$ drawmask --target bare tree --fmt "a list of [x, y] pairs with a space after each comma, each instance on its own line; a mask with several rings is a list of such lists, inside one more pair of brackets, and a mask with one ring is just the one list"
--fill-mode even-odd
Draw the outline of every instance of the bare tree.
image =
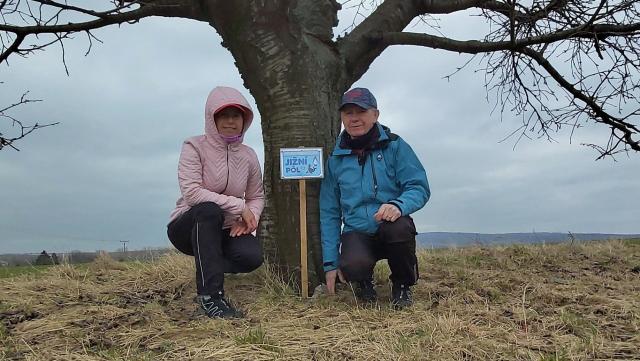
[[[603, 157], [622, 152], [640, 152], [638, 137], [638, 69], [640, 65], [638, 39], [640, 25], [637, 2], [628, 0], [606, 1], [553, 0], [518, 2], [514, 0], [424, 0], [348, 1], [341, 5], [334, 0], [182, 0], [94, 1], [91, 8], [84, 2], [41, 0], [0, 0], [1, 15], [0, 36], [2, 47], [0, 62], [5, 62], [10, 55], [26, 56], [51, 46], [61, 46], [75, 35], [86, 35], [90, 48], [96, 39], [91, 30], [114, 24], [132, 23], [149, 16], [189, 18], [209, 23], [223, 39], [223, 44], [231, 53], [247, 87], [255, 98], [261, 115], [265, 152], [265, 185], [268, 198], [265, 213], [261, 223], [261, 233], [270, 254], [283, 266], [298, 267], [297, 185], [292, 182], [282, 182], [278, 173], [278, 149], [283, 147], [322, 146], [328, 151], [338, 135], [339, 123], [336, 114], [340, 94], [363, 75], [374, 60], [387, 48], [394, 45], [412, 45], [478, 55], [485, 75], [487, 90], [494, 95], [497, 110], [522, 117], [522, 127], [516, 136], [550, 137], [561, 128], [573, 129], [591, 123], [598, 124], [610, 134], [607, 144], [591, 145]], [[404, 31], [412, 21], [430, 22], [431, 17], [458, 12], [479, 16], [486, 22], [486, 31], [471, 40], [452, 39], [434, 31], [415, 33]], [[310, 208], [308, 214], [311, 264], [317, 276], [321, 271], [317, 201], [319, 184], [311, 184], [308, 190]], [[341, 6], [355, 6], [358, 14], [348, 32], [335, 40], [333, 32]]]

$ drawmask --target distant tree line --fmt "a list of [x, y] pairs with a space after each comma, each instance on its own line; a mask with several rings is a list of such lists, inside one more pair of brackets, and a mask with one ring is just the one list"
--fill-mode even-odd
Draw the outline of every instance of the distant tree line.
[[[39, 265], [53, 265], [65, 263], [71, 264], [88, 263], [94, 261], [101, 251], [89, 252], [74, 251], [66, 253], [49, 253], [44, 249], [41, 253], [8, 254], [0, 255], [0, 266], [16, 266]], [[154, 259], [171, 251], [170, 249], [163, 248], [161, 249], [152, 249], [138, 250], [123, 252], [107, 252], [115, 261], [130, 261], [135, 260], [146, 261]]]

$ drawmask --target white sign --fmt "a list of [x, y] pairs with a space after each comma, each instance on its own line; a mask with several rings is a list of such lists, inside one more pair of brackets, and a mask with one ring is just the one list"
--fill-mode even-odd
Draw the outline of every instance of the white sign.
[[323, 159], [322, 148], [282, 148], [280, 151], [280, 163], [281, 179], [288, 179], [323, 178], [324, 174], [323, 169]]

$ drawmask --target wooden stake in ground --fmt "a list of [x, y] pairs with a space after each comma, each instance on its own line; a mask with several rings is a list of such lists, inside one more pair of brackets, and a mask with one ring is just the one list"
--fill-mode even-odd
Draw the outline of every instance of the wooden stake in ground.
[[305, 179], [299, 179], [299, 187], [300, 219], [300, 224], [301, 242], [300, 246], [301, 266], [301, 282], [302, 298], [308, 298], [308, 280], [307, 257], [307, 234], [306, 199], [306, 186]]
[[299, 179], [300, 227], [300, 260], [301, 282], [301, 291], [303, 299], [309, 297], [308, 287], [309, 289], [307, 254], [307, 228], [306, 205], [306, 179], [318, 179], [323, 178], [324, 174], [323, 165], [323, 148], [308, 148], [301, 147], [297, 148], [280, 148], [280, 170], [282, 179]]

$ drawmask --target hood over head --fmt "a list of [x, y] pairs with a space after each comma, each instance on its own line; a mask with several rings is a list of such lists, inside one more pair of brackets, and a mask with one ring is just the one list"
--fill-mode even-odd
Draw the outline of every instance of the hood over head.
[[242, 110], [244, 125], [240, 142], [242, 142], [243, 137], [253, 120], [253, 112], [246, 98], [237, 90], [233, 88], [224, 86], [218, 86], [210, 92], [205, 105], [205, 134], [213, 138], [214, 139], [222, 141], [222, 137], [218, 132], [214, 119], [214, 115], [221, 110], [229, 106], [233, 106]]

